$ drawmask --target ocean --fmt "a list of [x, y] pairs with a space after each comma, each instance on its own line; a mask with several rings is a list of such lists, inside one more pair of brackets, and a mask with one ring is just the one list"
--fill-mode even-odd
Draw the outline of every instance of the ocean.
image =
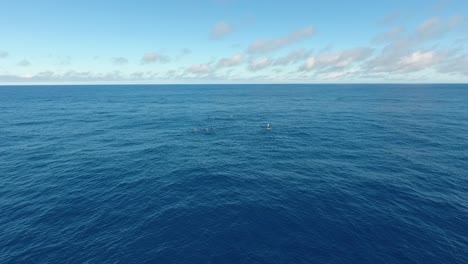
[[425, 263], [468, 263], [468, 84], [377, 84], [301, 85], [153, 85], [43, 86], [0, 86], [0, 263]]

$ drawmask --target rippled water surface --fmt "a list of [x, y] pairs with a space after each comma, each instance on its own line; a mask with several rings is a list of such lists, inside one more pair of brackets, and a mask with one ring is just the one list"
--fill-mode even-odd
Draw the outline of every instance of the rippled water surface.
[[[0, 87], [0, 263], [468, 263], [468, 85], [207, 85], [175, 86], [78, 86]], [[264, 129], [267, 123], [271, 124], [272, 130]]]

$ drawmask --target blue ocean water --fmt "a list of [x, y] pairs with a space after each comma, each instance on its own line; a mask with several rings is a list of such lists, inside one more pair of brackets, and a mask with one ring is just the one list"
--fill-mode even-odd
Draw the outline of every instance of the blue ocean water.
[[[189, 85], [129, 86], [0, 86], [0, 263], [468, 263], [468, 85]], [[264, 129], [267, 123], [271, 124], [272, 130]]]

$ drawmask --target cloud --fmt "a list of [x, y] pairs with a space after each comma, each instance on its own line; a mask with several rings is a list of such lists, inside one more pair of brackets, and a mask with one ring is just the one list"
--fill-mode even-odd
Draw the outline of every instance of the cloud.
[[383, 17], [377, 22], [380, 24], [389, 24], [393, 22], [398, 18], [400, 12], [394, 11]]
[[376, 43], [385, 43], [390, 42], [400, 37], [404, 31], [402, 27], [398, 26], [396, 26], [389, 29], [389, 30], [385, 32], [380, 34], [374, 38], [373, 42]]
[[30, 61], [24, 59], [19, 62], [18, 63], [19, 66], [26, 67], [31, 65]]
[[438, 17], [436, 17], [424, 21], [418, 26], [416, 30], [416, 34], [417, 38], [423, 40], [427, 40], [444, 33], [443, 27], [441, 21]]
[[242, 54], [238, 53], [228, 58], [223, 58], [218, 61], [217, 66], [221, 68], [226, 67], [232, 67], [236, 66], [240, 64], [244, 61], [244, 58]]
[[138, 72], [134, 72], [129, 75], [129, 79], [138, 80], [149, 80], [157, 78], [159, 75], [160, 74], [150, 71], [145, 71], [147, 72], [140, 71], [136, 71]]
[[[118, 71], [105, 72], [101, 73], [89, 71], [78, 71], [72, 70], [64, 72], [44, 71], [35, 74], [21, 75], [0, 75], [0, 83], [127, 83], [155, 81], [157, 78], [161, 79], [166, 79], [170, 76], [151, 71], [141, 71], [129, 73], [125, 73]], [[174, 75], [174, 79], [179, 76]]]
[[[189, 73], [198, 75], [202, 75], [213, 74], [219, 70], [225, 68], [229, 68], [237, 66], [243, 63], [244, 61], [244, 55], [240, 53], [238, 53], [231, 56], [232, 57], [222, 58], [217, 61], [218, 62], [213, 61], [211, 62], [191, 65], [189, 68], [185, 69], [185, 73]], [[215, 75], [210, 75], [213, 76]]]
[[263, 69], [271, 65], [271, 60], [268, 58], [260, 58], [262, 59], [251, 60], [249, 63], [249, 70], [254, 71], [258, 71]]
[[158, 62], [165, 63], [169, 61], [170, 60], [168, 56], [158, 54], [154, 53], [145, 53], [142, 58], [141, 61], [142, 64], [148, 64]]
[[[180, 49], [177, 54], [174, 58], [174, 62], [175, 60], [176, 62], [180, 60], [180, 59], [187, 58], [192, 52], [192, 50], [188, 48], [182, 48], [184, 49]], [[167, 61], [171, 61], [173, 59], [168, 58], [169, 60]]]
[[53, 83], [63, 84], [68, 83], [124, 83], [149, 83], [153, 82], [174, 83], [216, 83], [229, 81], [231, 80], [245, 83], [249, 81], [250, 77], [242, 77], [231, 71], [225, 73], [217, 74], [210, 72], [204, 72], [193, 75], [182, 69], [175, 70], [174, 69], [164, 72], [140, 71], [135, 72], [125, 73], [118, 71], [99, 73], [88, 71], [73, 71], [61, 72], [45, 71], [34, 74], [20, 75], [0, 75], [0, 83], [7, 84], [30, 84]]
[[187, 55], [192, 53], [192, 50], [188, 48], [184, 48], [181, 50], [181, 54], [183, 55]]
[[213, 27], [211, 33], [211, 38], [216, 39], [221, 39], [233, 32], [234, 28], [232, 25], [224, 21], [219, 21], [221, 22], [217, 22]]
[[299, 50], [294, 50], [290, 52], [286, 55], [282, 57], [276, 59], [273, 64], [276, 66], [282, 65], [286, 65], [293, 64], [302, 60], [306, 59], [310, 54], [310, 52], [305, 49], [297, 49]]
[[426, 43], [428, 43], [442, 39], [446, 34], [459, 28], [464, 24], [465, 18], [461, 16], [453, 16], [446, 19], [442, 19], [438, 17], [429, 18], [423, 21], [412, 31], [405, 32], [401, 26], [396, 26], [378, 35], [374, 39], [374, 43], [388, 43], [388, 46], [383, 50], [386, 52], [391, 49], [399, 49], [397, 50], [408, 49]]
[[0, 59], [1, 59], [5, 58], [9, 56], [9, 53], [4, 51], [0, 51]]
[[351, 49], [343, 50], [337, 52], [331, 53], [320, 53], [314, 56], [307, 59], [305, 63], [300, 69], [303, 70], [313, 70], [330, 71], [351, 66], [356, 63], [363, 61], [367, 59], [372, 55], [373, 51], [371, 48], [363, 47], [359, 47]]
[[304, 70], [312, 70], [314, 67], [316, 62], [314, 57], [309, 57], [306, 61], [302, 68]]
[[66, 57], [59, 58], [60, 62], [59, 60], [59, 65], [63, 66], [68, 65], [70, 65], [72, 62], [72, 60], [70, 56], [66, 56]]
[[206, 74], [212, 72], [212, 70], [209, 64], [195, 64], [191, 66], [186, 70], [190, 73], [197, 74]]
[[405, 71], [418, 71], [429, 67], [435, 64], [441, 57], [439, 54], [434, 51], [417, 51], [403, 57], [399, 60], [398, 65], [402, 67], [399, 69], [405, 69]]
[[258, 39], [251, 43], [248, 48], [248, 52], [252, 54], [259, 53], [259, 54], [263, 53], [267, 53], [275, 50], [280, 49], [286, 46], [302, 40], [310, 37], [314, 35], [315, 31], [314, 27], [307, 27], [295, 31], [285, 36], [273, 39]]
[[416, 29], [416, 39], [420, 41], [426, 41], [433, 40], [439, 38], [443, 36], [449, 32], [456, 29], [461, 26], [464, 22], [464, 18], [461, 16], [453, 16], [445, 20], [442, 20], [438, 17], [434, 17], [426, 20], [421, 23]]
[[364, 68], [375, 73], [382, 72], [387, 72], [385, 73], [395, 72], [406, 73], [420, 71], [431, 67], [435, 65], [439, 62], [445, 58], [444, 53], [439, 51], [431, 50], [416, 50], [418, 51], [404, 53], [398, 56], [382, 56], [378, 57], [373, 60], [369, 61], [368, 65]]
[[448, 19], [446, 23], [447, 23], [447, 27], [450, 29], [455, 29], [463, 26], [466, 25], [466, 21], [467, 17], [466, 16], [456, 15], [454, 16], [452, 16], [449, 18]]
[[347, 75], [349, 73], [347, 72], [330, 72], [328, 73], [323, 73], [318, 75], [317, 77], [320, 79], [327, 80], [334, 79], [338, 79]]
[[118, 71], [112, 72], [99, 74], [88, 71], [81, 72], [77, 71], [69, 71], [62, 73], [56, 73], [52, 71], [43, 71], [33, 75], [16, 76], [18, 75], [4, 75], [0, 76], [0, 82], [7, 83], [69, 83], [84, 82], [82, 83], [97, 82], [124, 81], [129, 79]]
[[123, 57], [115, 57], [111, 59], [112, 63], [116, 65], [124, 65], [129, 63], [128, 59], [127, 59]]
[[[5, 67], [0, 68], [4, 75], [0, 76], [0, 82], [121, 82], [127, 82], [143, 80], [168, 80], [176, 82], [206, 81], [249, 80], [253, 81], [264, 80], [324, 80], [403, 80], [420, 81], [424, 77], [434, 81], [443, 80], [466, 80], [468, 76], [468, 48], [463, 16], [440, 16], [424, 20], [412, 27], [404, 27], [392, 24], [385, 27], [373, 40], [377, 47], [366, 46], [340, 50], [335, 50], [331, 46], [313, 53], [305, 44], [302, 49], [292, 46], [313, 36], [316, 31], [311, 27], [304, 28], [276, 38], [257, 39], [244, 48], [231, 49], [231, 44], [227, 44], [231, 51], [243, 51], [219, 57], [209, 56], [206, 60], [194, 61], [201, 64], [176, 65], [172, 63], [165, 66], [172, 68], [150, 73], [151, 67], [139, 67], [140, 71], [132, 72], [130, 67], [123, 67], [121, 72], [100, 73], [85, 71], [72, 71], [64, 72], [68, 67], [58, 67], [70, 63], [70, 57], [51, 57], [59, 60], [51, 65], [58, 71], [46, 71], [35, 73], [35, 67], [23, 68], [29, 72], [24, 75], [8, 75], [10, 70]], [[142, 64], [172, 62], [187, 58], [192, 51], [188, 48], [180, 49], [175, 50], [172, 58], [153, 52], [148, 52], [137, 58]], [[117, 65], [125, 65], [133, 62], [134, 58], [115, 57], [106, 59]], [[220, 25], [216, 38], [221, 38], [232, 32], [232, 26]], [[17, 65], [30, 66], [30, 61], [24, 60]], [[5, 52], [0, 52], [0, 61], [9, 55]], [[88, 57], [89, 62], [94, 62]], [[347, 43], [341, 43], [346, 47]], [[100, 58], [106, 60], [105, 56]]]
[[[397, 73], [414, 72], [433, 67], [454, 56], [440, 50], [435, 49], [433, 45], [439, 41], [444, 39], [443, 37], [450, 32], [456, 30], [462, 26], [465, 20], [463, 16], [454, 16], [444, 19], [437, 17], [430, 18], [423, 21], [411, 31], [404, 34], [401, 31], [393, 34], [387, 32], [376, 37], [389, 43], [381, 50], [380, 54], [366, 63], [364, 70], [377, 73]], [[444, 69], [451, 68], [446, 65]]]
[[467, 54], [463, 54], [461, 55], [457, 55], [449, 58], [442, 61], [437, 68], [439, 72], [443, 73], [454, 74], [461, 74], [467, 76], [468, 76], [468, 56]]
[[420, 42], [430, 41], [435, 39], [439, 39], [449, 32], [458, 28], [464, 24], [465, 18], [461, 16], [453, 16], [443, 20], [438, 17], [434, 17], [426, 20], [419, 24], [416, 29], [413, 37], [415, 41]]

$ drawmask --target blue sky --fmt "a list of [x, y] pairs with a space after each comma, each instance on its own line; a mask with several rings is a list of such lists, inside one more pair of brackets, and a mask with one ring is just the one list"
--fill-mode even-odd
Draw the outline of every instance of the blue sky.
[[346, 1], [318, 1], [304, 0], [274, 1], [221, 0], [189, 1], [118, 1], [100, 0], [66, 1], [0, 0], [0, 84], [43, 83], [274, 83], [411, 82], [468, 82], [468, 0]]

